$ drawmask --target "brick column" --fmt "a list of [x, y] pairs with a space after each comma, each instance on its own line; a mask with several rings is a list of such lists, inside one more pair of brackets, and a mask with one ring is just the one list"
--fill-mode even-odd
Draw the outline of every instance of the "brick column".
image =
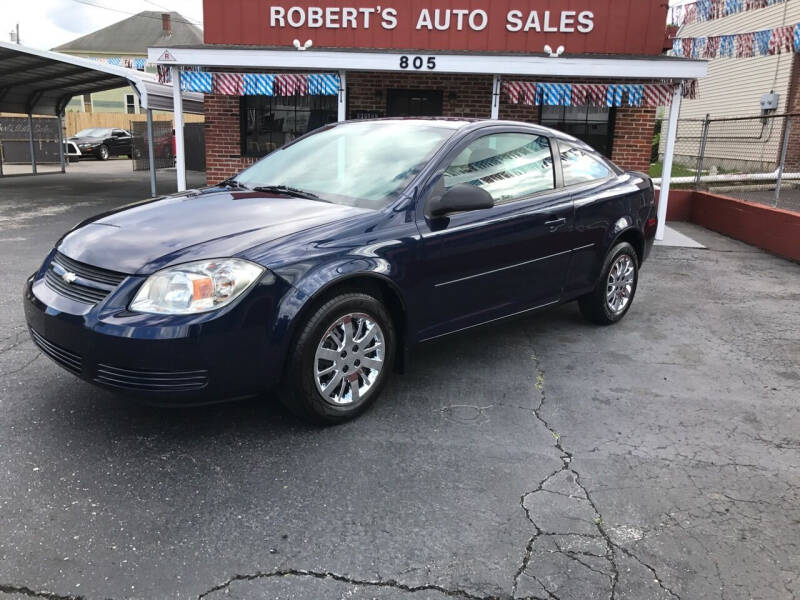
[[254, 162], [254, 158], [242, 157], [241, 152], [240, 117], [240, 97], [213, 94], [204, 96], [206, 171], [206, 179], [208, 184], [215, 184], [237, 173]]
[[633, 170], [647, 173], [649, 169], [655, 125], [656, 107], [623, 107], [616, 109], [616, 115], [613, 140], [612, 159], [617, 165], [626, 170]]

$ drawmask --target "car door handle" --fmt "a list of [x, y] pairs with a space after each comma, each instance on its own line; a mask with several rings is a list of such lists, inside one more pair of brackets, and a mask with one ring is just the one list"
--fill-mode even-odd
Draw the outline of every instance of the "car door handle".
[[566, 218], [562, 217], [557, 219], [551, 220], [544, 223], [545, 226], [549, 227], [551, 231], [554, 231], [566, 224]]

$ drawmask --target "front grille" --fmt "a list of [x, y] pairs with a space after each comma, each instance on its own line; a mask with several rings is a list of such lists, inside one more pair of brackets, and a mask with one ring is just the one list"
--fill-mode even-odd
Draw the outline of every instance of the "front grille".
[[30, 328], [31, 337], [40, 350], [60, 365], [70, 371], [80, 375], [82, 371], [82, 360], [81, 356], [47, 340], [34, 330]]
[[131, 390], [155, 392], [180, 392], [200, 390], [208, 385], [208, 370], [167, 371], [131, 370], [104, 364], [98, 364], [95, 381], [109, 386]]
[[[74, 260], [58, 252], [54, 256], [45, 274], [45, 283], [51, 289], [61, 295], [81, 303], [95, 304], [106, 298], [128, 275], [88, 265]], [[66, 273], [71, 273], [75, 275], [75, 280], [69, 283], [62, 275]]]

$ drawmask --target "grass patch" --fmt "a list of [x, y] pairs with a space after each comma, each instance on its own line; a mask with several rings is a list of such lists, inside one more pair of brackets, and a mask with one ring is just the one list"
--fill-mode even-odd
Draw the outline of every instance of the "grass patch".
[[[694, 177], [696, 173], [696, 170], [677, 164], [673, 164], [672, 169], [672, 177]], [[650, 165], [649, 170], [649, 175], [654, 178], [661, 178], [663, 173], [663, 163], [660, 161]]]

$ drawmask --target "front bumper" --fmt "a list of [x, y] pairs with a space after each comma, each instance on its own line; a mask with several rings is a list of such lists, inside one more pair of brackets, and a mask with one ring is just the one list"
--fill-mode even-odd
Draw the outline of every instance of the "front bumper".
[[284, 291], [280, 280], [257, 284], [237, 302], [217, 312], [186, 316], [150, 315], [127, 311], [127, 303], [143, 281], [143, 277], [130, 276], [106, 299], [91, 308], [63, 297], [49, 288], [39, 273], [26, 281], [24, 296], [24, 310], [33, 341], [41, 350], [62, 367], [85, 380], [104, 388], [134, 396], [147, 403], [170, 406], [212, 403], [258, 394], [274, 385], [280, 376], [283, 357], [272, 337], [277, 304]]
[[75, 143], [70, 141], [64, 142], [64, 154], [67, 158], [79, 160], [83, 155], [81, 151]]

